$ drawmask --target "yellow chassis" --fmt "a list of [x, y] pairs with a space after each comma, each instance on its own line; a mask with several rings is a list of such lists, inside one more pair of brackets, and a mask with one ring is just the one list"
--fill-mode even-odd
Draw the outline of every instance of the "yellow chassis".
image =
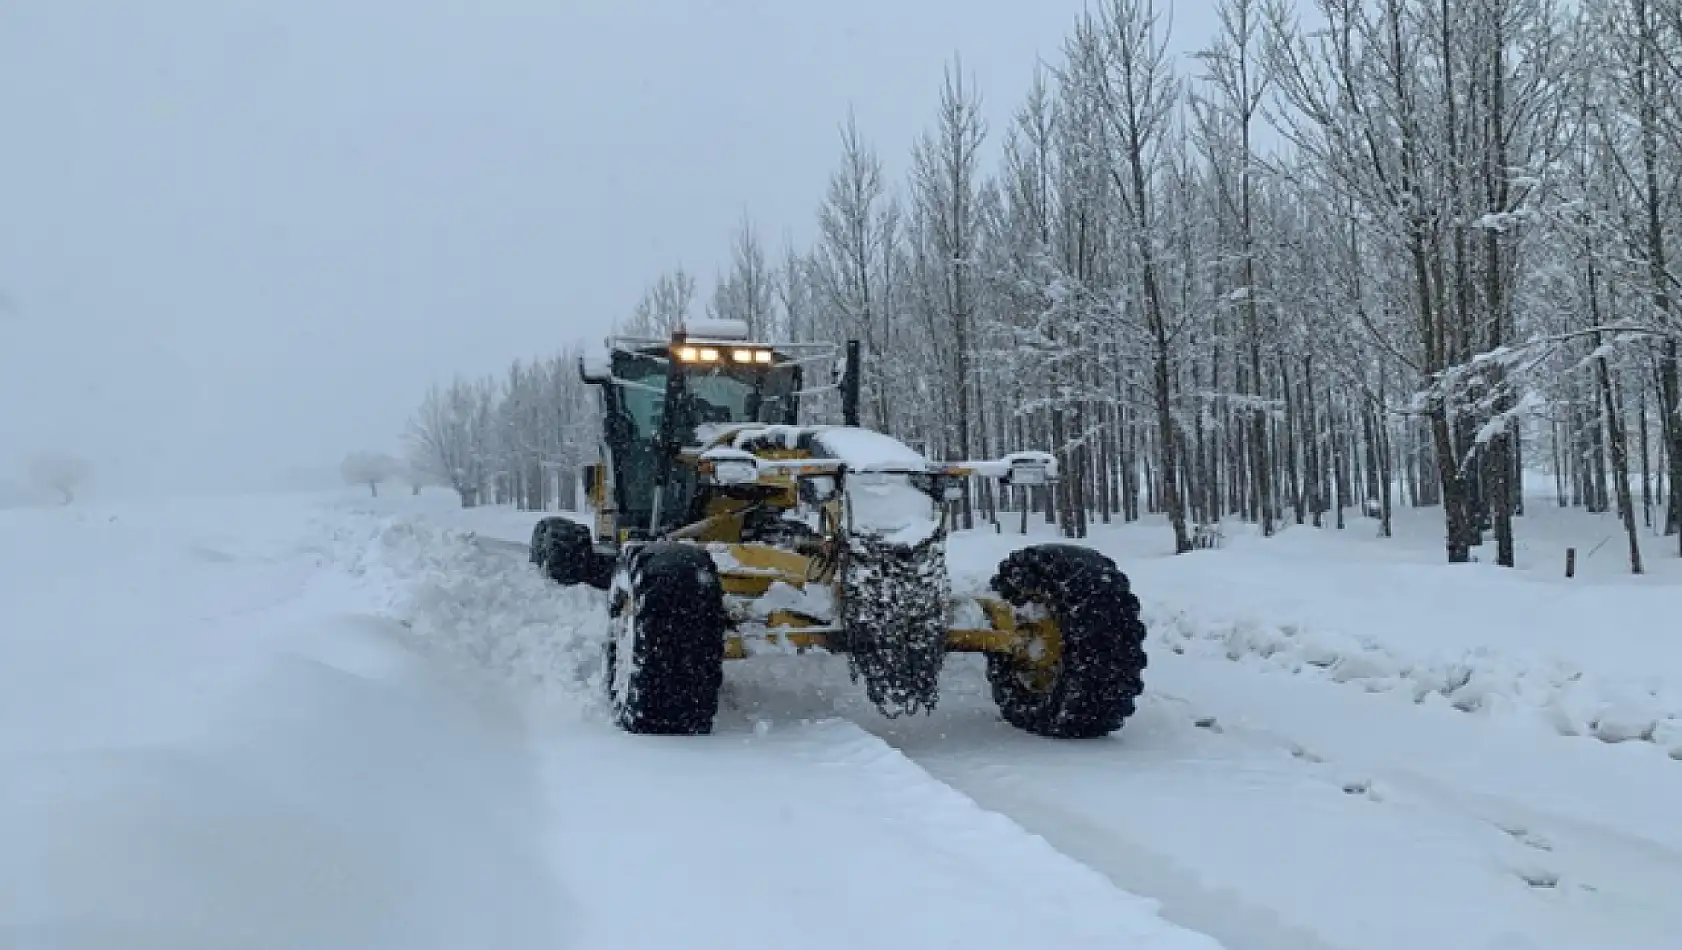
[[[968, 597], [978, 605], [989, 626], [980, 628], [958, 627], [947, 630], [946, 643], [948, 652], [1007, 654], [1015, 657], [1022, 668], [1049, 671], [1061, 656], [1061, 634], [1053, 619], [1023, 619], [1009, 603], [991, 596]], [[804, 591], [809, 584], [830, 583], [812, 578], [817, 572], [814, 559], [797, 552], [761, 544], [714, 542], [706, 545], [720, 564], [720, 581], [727, 596], [748, 599], [761, 598], [777, 581]], [[756, 654], [758, 643], [773, 648], [767, 652], [793, 651], [801, 654], [815, 647], [828, 649], [828, 634], [835, 629], [819, 619], [792, 610], [780, 609], [767, 612], [762, 624], [741, 625], [725, 639], [725, 659], [744, 659]]]
[[[743, 518], [740, 505], [720, 496], [709, 501], [702, 520], [678, 532], [678, 536], [706, 546], [720, 565], [720, 583], [729, 598], [759, 599], [778, 581], [803, 591], [811, 584], [825, 584], [838, 596], [831, 572], [810, 555], [770, 545], [742, 542]], [[999, 654], [1015, 657], [1019, 669], [1047, 685], [1062, 653], [1061, 632], [1052, 618], [1022, 618], [1010, 604], [994, 597], [972, 596], [989, 626], [948, 629], [945, 644], [949, 652]], [[837, 629], [820, 619], [791, 610], [771, 610], [759, 623], [741, 624], [725, 638], [726, 660], [746, 659], [760, 652], [754, 648], [761, 643], [772, 652], [797, 651], [829, 647], [829, 633]], [[779, 449], [757, 452], [759, 459], [772, 462], [758, 482], [763, 487], [776, 488], [780, 506], [791, 509], [797, 502], [797, 477], [835, 471], [836, 462], [810, 458], [803, 450]], [[600, 531], [612, 532], [604, 478], [598, 478], [591, 500], [601, 519]], [[687, 451], [684, 462], [709, 475], [711, 465]], [[953, 475], [971, 475], [967, 466], [946, 465], [940, 470]], [[835, 503], [826, 506], [832, 517], [839, 513]], [[714, 444], [726, 441], [730, 433], [721, 433]]]

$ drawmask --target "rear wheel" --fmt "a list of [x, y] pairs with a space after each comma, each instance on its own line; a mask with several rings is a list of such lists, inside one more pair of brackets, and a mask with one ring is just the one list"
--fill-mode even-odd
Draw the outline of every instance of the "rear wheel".
[[646, 734], [697, 735], [710, 733], [718, 705], [728, 621], [722, 585], [710, 556], [700, 547], [661, 541], [626, 553], [620, 560], [609, 594], [610, 636], [606, 647], [606, 686], [615, 721], [625, 731]]
[[529, 559], [532, 564], [542, 565], [547, 549], [549, 532], [554, 522], [565, 519], [549, 518], [544, 518], [534, 526], [529, 547]]
[[990, 586], [1016, 607], [1034, 605], [1048, 613], [1059, 629], [1060, 650], [1040, 664], [1009, 654], [988, 654], [987, 676], [1003, 719], [1028, 732], [1055, 738], [1094, 738], [1114, 732], [1134, 712], [1147, 662], [1145, 647], [1146, 629], [1126, 575], [1107, 557], [1088, 548], [1062, 544], [1044, 544], [1017, 550], [1002, 562]]
[[598, 589], [606, 589], [611, 577], [612, 559], [596, 551], [590, 530], [586, 526], [559, 516], [542, 519], [533, 530], [532, 558], [549, 578], [563, 585], [587, 584]]

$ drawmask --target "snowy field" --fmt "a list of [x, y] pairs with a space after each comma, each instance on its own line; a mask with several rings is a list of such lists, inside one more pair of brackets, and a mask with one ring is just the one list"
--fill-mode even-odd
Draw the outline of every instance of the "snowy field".
[[[504, 509], [458, 510], [443, 493], [370, 499], [350, 492], [0, 512], [0, 948], [456, 948], [1112, 947], [1256, 950], [1675, 950], [1682, 917], [1682, 566], [1666, 541], [1648, 537], [1649, 577], [1628, 578], [1615, 522], [1534, 499], [1519, 525], [1521, 570], [1442, 565], [1436, 512], [1400, 512], [1395, 540], [1356, 517], [1345, 532], [1292, 526], [1271, 540], [1236, 530], [1225, 549], [1169, 558], [1161, 525], [1097, 528], [1089, 542], [1118, 558], [1144, 602], [1152, 632], [1146, 699], [1125, 729], [1105, 741], [1057, 744], [999, 724], [974, 657], [952, 657], [936, 714], [902, 721], [879, 718], [837, 658], [763, 658], [730, 665], [716, 735], [686, 740], [625, 736], [608, 725], [595, 697], [601, 595], [547, 585], [518, 552], [536, 516]], [[1029, 538], [984, 529], [954, 539], [954, 571], [977, 584], [1012, 546], [1052, 536], [1037, 522]], [[1562, 578], [1565, 547], [1578, 548], [1578, 577]]]

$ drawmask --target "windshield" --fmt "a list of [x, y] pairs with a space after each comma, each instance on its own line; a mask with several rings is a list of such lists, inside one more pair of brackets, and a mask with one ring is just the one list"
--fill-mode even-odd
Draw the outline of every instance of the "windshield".
[[[612, 447], [615, 455], [615, 482], [620, 508], [637, 520], [645, 519], [652, 508], [657, 462], [654, 445], [664, 422], [667, 359], [622, 351], [613, 355], [613, 384], [608, 398]], [[684, 366], [686, 407], [678, 428], [681, 443], [692, 443], [697, 425], [760, 422], [771, 424], [796, 424], [799, 368], [789, 365], [765, 367], [707, 363]], [[673, 471], [673, 485], [662, 512], [662, 522], [683, 517], [690, 487], [686, 469]]]
[[770, 424], [792, 424], [796, 422], [794, 394], [795, 386], [795, 368], [787, 366], [760, 369], [734, 365], [705, 364], [686, 367], [687, 387], [692, 397], [695, 410], [692, 424], [758, 422]]
[[[683, 368], [689, 407], [688, 417], [680, 422], [680, 435], [687, 444], [699, 424], [760, 422], [770, 424], [796, 424], [798, 374], [795, 366], [754, 367], [737, 364], [691, 364]], [[622, 354], [615, 360], [614, 375], [620, 382], [615, 385], [619, 405], [636, 438], [651, 440], [658, 435], [663, 420], [666, 360], [637, 354]]]

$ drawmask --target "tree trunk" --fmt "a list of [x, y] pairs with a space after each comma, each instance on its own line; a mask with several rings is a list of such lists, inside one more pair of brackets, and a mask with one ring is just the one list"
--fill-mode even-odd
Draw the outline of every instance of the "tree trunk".
[[1638, 399], [1638, 427], [1642, 494], [1643, 526], [1650, 528], [1653, 524], [1652, 513], [1654, 497], [1651, 480], [1649, 423], [1648, 416], [1647, 388], [1644, 384], [1637, 387]]
[[[1606, 359], [1602, 356], [1596, 359], [1597, 373], [1609, 438], [1611, 461], [1620, 516], [1626, 530], [1632, 574], [1642, 574], [1643, 568], [1629, 480], [1629, 469], [1625, 445], [1626, 434], [1612, 386]], [[1598, 350], [1601, 335], [1595, 332], [1594, 339]]]

